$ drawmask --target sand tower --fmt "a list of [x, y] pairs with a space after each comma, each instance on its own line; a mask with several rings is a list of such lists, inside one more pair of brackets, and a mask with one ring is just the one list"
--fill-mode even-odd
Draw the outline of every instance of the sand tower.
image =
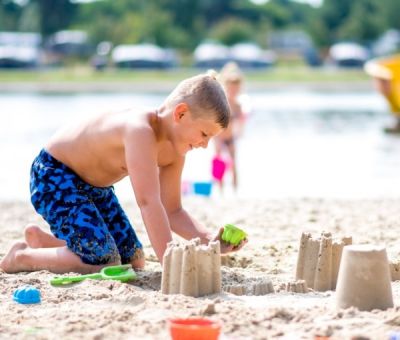
[[224, 287], [224, 291], [235, 295], [255, 295], [257, 296], [275, 293], [275, 290], [272, 283], [270, 279], [265, 278], [263, 279], [258, 279], [253, 282], [247, 282], [243, 284], [234, 284], [228, 285]]
[[352, 237], [344, 237], [339, 241], [333, 241], [331, 233], [322, 233], [320, 238], [312, 238], [311, 234], [307, 233], [302, 233], [298, 257], [296, 272], [296, 280], [305, 280], [308, 287], [318, 291], [334, 290], [336, 286], [339, 269], [343, 248], [346, 245], [352, 244]]
[[287, 292], [298, 293], [303, 293], [303, 294], [308, 292], [308, 289], [307, 284], [305, 280], [297, 280], [293, 281], [290, 281], [285, 284], [285, 289]]
[[379, 309], [384, 310], [393, 307], [393, 301], [390, 271], [385, 247], [374, 245], [352, 245], [344, 248], [342, 262], [339, 273], [336, 295], [336, 303], [338, 308], [348, 308], [353, 306], [363, 311], [370, 311], [374, 309]]
[[220, 247], [219, 241], [211, 242], [207, 245], [200, 245], [200, 239], [196, 238], [184, 244], [180, 244], [172, 242], [169, 243], [163, 258], [163, 267], [161, 287], [163, 294], [181, 294], [189, 296], [197, 297], [221, 292], [221, 270]]

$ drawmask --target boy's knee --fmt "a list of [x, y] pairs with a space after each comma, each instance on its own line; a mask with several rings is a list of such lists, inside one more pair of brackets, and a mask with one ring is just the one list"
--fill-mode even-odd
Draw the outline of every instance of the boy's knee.
[[75, 253], [80, 259], [84, 265], [92, 265], [99, 266], [97, 265], [106, 266], [112, 266], [121, 265], [121, 260], [119, 255], [117, 251], [112, 253], [106, 253], [101, 255], [99, 254], [92, 254], [88, 255], [88, 254]]

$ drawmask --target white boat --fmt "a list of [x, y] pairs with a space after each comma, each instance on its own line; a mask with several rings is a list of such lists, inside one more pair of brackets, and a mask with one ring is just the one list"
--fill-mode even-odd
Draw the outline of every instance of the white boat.
[[41, 37], [39, 33], [6, 32], [0, 32], [0, 68], [23, 68], [34, 67], [39, 64], [40, 56], [40, 49]]
[[331, 46], [329, 50], [329, 58], [332, 63], [337, 66], [346, 67], [362, 67], [369, 57], [369, 53], [367, 49], [361, 45], [356, 43], [350, 42], [341, 42], [343, 43], [338, 43]]
[[112, 52], [112, 61], [116, 67], [125, 68], [169, 68], [177, 65], [177, 59], [175, 53], [171, 50], [162, 48], [152, 44], [138, 44], [134, 45], [119, 45], [114, 48]]

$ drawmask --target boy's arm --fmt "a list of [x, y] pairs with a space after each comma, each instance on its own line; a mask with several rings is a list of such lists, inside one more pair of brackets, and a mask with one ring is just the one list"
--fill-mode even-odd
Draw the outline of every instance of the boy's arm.
[[171, 228], [174, 232], [185, 239], [189, 240], [196, 237], [200, 238], [202, 243], [206, 244], [213, 239], [213, 235], [203, 226], [199, 223], [183, 209], [181, 202], [181, 176], [184, 163], [184, 157], [180, 157], [176, 162], [166, 167], [163, 167], [160, 171], [160, 176], [161, 198], [164, 206], [167, 212]]
[[125, 151], [126, 163], [130, 179], [135, 195], [147, 232], [151, 244], [161, 264], [162, 263], [163, 255], [166, 249], [167, 245], [172, 239], [171, 231], [168, 217], [161, 200], [160, 191], [160, 185], [158, 173], [156, 140], [153, 131], [147, 127], [141, 128], [129, 128], [135, 131], [128, 131], [125, 140]]
[[223, 228], [218, 229], [218, 234], [214, 235], [211, 233], [184, 210], [181, 203], [181, 190], [180, 186], [181, 180], [181, 175], [184, 162], [184, 158], [183, 157], [175, 163], [167, 167], [162, 168], [160, 171], [161, 198], [164, 206], [167, 212], [171, 228], [175, 233], [188, 240], [198, 237], [201, 239], [201, 243], [206, 244], [211, 240], [220, 240], [221, 252], [223, 254], [239, 250], [247, 243], [247, 239], [243, 241], [237, 246], [222, 241], [222, 237]]

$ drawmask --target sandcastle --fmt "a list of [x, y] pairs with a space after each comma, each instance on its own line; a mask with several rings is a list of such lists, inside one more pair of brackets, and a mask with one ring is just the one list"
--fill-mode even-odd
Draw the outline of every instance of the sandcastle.
[[235, 295], [256, 295], [256, 296], [269, 294], [275, 292], [272, 282], [268, 279], [265, 279], [258, 282], [243, 284], [227, 285], [224, 289], [224, 291], [228, 292]]
[[167, 294], [181, 294], [189, 296], [197, 297], [221, 292], [221, 270], [220, 247], [219, 241], [211, 242], [207, 245], [200, 245], [200, 239], [196, 238], [183, 245], [178, 243], [170, 242], [164, 255], [163, 260], [163, 268], [161, 285], [162, 293]]
[[285, 289], [287, 292], [298, 293], [307, 293], [308, 291], [308, 289], [307, 284], [305, 280], [298, 280], [294, 281], [291, 281], [286, 283], [285, 285]]
[[379, 309], [384, 310], [393, 307], [393, 299], [389, 266], [385, 247], [381, 246], [364, 244], [365, 245], [352, 245], [344, 248], [342, 262], [339, 272], [336, 295], [336, 303], [338, 308], [348, 308], [353, 306], [363, 311], [370, 311], [374, 309]]
[[302, 233], [298, 257], [296, 272], [296, 280], [305, 280], [308, 287], [318, 291], [334, 290], [336, 287], [339, 269], [343, 248], [344, 246], [352, 244], [352, 237], [344, 237], [339, 241], [333, 241], [331, 233], [322, 233], [320, 238], [315, 239], [308, 233]]

